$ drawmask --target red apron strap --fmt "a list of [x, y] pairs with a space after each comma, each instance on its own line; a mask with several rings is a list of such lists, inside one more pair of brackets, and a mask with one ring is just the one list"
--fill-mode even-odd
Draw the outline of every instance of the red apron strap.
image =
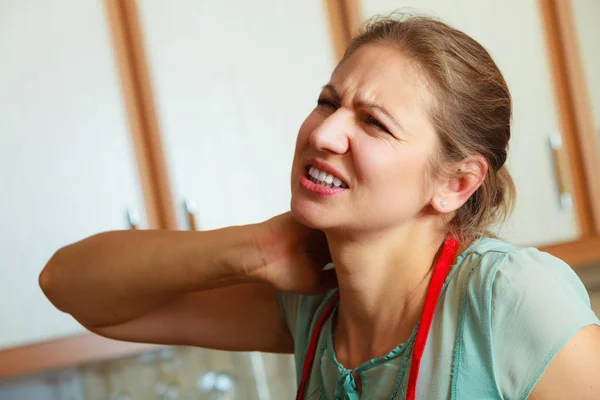
[[[445, 242], [439, 259], [436, 264], [427, 294], [413, 348], [412, 360], [408, 384], [407, 400], [414, 400], [416, 395], [416, 386], [421, 360], [425, 347], [433, 318], [441, 290], [450, 270], [455, 255], [458, 248], [459, 243], [457, 239], [453, 237], [449, 237]], [[304, 394], [316, 353], [316, 349], [322, 328], [326, 320], [333, 310], [339, 296], [338, 292], [327, 307], [314, 330], [307, 352], [303, 367], [302, 376], [296, 399], [300, 400], [303, 399]]]
[[416, 395], [416, 388], [421, 360], [429, 333], [433, 317], [443, 285], [449, 273], [451, 265], [459, 244], [456, 238], [450, 237], [445, 241], [443, 249], [434, 271], [427, 294], [426, 300], [419, 324], [419, 328], [416, 336], [414, 345], [406, 400], [414, 400]]

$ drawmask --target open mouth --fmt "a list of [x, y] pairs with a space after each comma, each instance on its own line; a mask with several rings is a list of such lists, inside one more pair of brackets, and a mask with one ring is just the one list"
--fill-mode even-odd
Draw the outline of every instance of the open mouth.
[[347, 189], [348, 185], [338, 177], [334, 176], [334, 175], [320, 170], [314, 166], [308, 165], [306, 168], [306, 177], [314, 183], [319, 184], [325, 187], [332, 188], [340, 188]]

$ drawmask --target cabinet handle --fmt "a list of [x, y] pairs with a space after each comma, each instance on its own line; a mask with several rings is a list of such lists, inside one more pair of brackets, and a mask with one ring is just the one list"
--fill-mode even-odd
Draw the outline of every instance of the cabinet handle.
[[137, 230], [139, 229], [140, 221], [140, 216], [137, 210], [127, 209], [127, 217], [130, 229], [133, 230]]
[[564, 148], [562, 138], [559, 132], [554, 134], [550, 135], [550, 147], [551, 147], [556, 180], [559, 193], [559, 201], [562, 209], [567, 211], [572, 209], [573, 203], [571, 192], [571, 178], [569, 170], [569, 164], [566, 149]]
[[193, 231], [197, 230], [196, 215], [196, 205], [194, 201], [187, 199], [185, 200], [184, 201], [184, 208], [185, 210], [188, 223], [188, 228]]

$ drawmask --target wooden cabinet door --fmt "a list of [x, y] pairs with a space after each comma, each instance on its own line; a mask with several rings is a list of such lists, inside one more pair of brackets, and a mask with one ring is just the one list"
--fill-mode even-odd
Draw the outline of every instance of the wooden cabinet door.
[[400, 7], [410, 7], [403, 10], [411, 12], [415, 11], [435, 16], [465, 32], [481, 43], [491, 54], [507, 81], [513, 100], [513, 119], [509, 155], [507, 164], [517, 187], [517, 201], [514, 213], [500, 233], [502, 237], [519, 244], [537, 246], [576, 240], [579, 236], [575, 209], [563, 200], [555, 179], [556, 172], [549, 140], [554, 135], [560, 135], [560, 123], [541, 15], [537, 1], [508, 0], [499, 2], [471, 0], [361, 0], [363, 17], [381, 13], [386, 14]]
[[39, 289], [38, 276], [47, 261], [58, 248], [100, 231], [128, 228], [127, 210], [140, 215], [141, 228], [145, 226], [143, 205], [112, 46], [105, 10], [101, 1], [66, 0], [59, 3], [29, 0], [7, 0], [0, 3], [0, 52], [2, 59], [0, 70], [0, 185], [2, 192], [0, 199], [0, 253], [2, 257], [0, 264], [0, 349], [67, 336], [85, 331], [72, 317], [55, 309]]
[[[574, 23], [579, 44], [580, 50], [589, 97], [590, 98], [595, 131], [600, 136], [600, 24], [597, 23], [600, 19], [600, 2], [596, 0], [570, 0], [573, 10]], [[600, 175], [600, 171], [595, 172]]]
[[167, 4], [159, 0], [139, 0], [138, 6], [168, 166], [177, 208], [179, 227], [188, 228], [183, 205], [185, 201], [195, 204], [197, 227], [201, 230], [260, 221], [289, 209], [290, 193], [289, 182], [296, 136], [301, 123], [314, 107], [321, 88], [328, 80], [334, 65], [334, 57], [324, 2], [320, 0], [297, 1], [259, 0], [255, 1], [237, 0], [225, 2], [187, 0]]

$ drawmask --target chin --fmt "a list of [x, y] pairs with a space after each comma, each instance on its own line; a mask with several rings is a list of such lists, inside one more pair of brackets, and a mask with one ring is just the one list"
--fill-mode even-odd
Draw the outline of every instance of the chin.
[[327, 217], [329, 213], [324, 210], [320, 209], [319, 205], [306, 199], [300, 199], [292, 196], [290, 207], [293, 217], [300, 223], [311, 228], [316, 229], [323, 230], [331, 225], [331, 221]]

